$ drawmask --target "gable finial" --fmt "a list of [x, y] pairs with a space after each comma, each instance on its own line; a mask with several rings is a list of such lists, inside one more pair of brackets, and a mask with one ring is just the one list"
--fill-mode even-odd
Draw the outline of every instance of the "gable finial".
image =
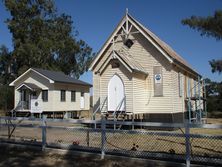
[[128, 15], [128, 8], [126, 8], [126, 15]]

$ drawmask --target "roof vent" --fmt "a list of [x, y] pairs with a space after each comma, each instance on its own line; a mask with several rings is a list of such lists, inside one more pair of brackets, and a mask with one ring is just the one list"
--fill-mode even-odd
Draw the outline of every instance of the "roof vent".
[[125, 45], [129, 48], [131, 48], [132, 44], [133, 46], [133, 41], [131, 39], [127, 39], [124, 43], [124, 45]]

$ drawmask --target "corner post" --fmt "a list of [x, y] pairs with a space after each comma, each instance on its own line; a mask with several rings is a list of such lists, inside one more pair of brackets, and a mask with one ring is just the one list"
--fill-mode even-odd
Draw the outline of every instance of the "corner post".
[[192, 111], [191, 106], [191, 95], [189, 94], [191, 94], [190, 90], [191, 92], [190, 83], [190, 79], [188, 79], [188, 83], [187, 92], [188, 106], [188, 110], [189, 114], [188, 112], [189, 116], [189, 123], [191, 123], [192, 116], [192, 112], [191, 114]]
[[42, 122], [42, 151], [45, 151], [46, 145], [46, 115], [43, 115]]
[[198, 102], [199, 100], [198, 105], [199, 105], [198, 110], [199, 114], [198, 112], [198, 122], [200, 123], [202, 119], [202, 115], [201, 110], [202, 109], [201, 104], [201, 96], [202, 98], [201, 91], [201, 80], [199, 75], [198, 77]]
[[106, 120], [104, 116], [105, 115], [102, 115], [101, 124], [101, 159], [104, 159], [105, 153], [105, 149], [106, 135]]

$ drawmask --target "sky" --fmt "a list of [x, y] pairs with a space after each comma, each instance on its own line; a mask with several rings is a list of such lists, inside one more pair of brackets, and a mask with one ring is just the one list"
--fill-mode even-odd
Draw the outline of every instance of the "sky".
[[[79, 38], [87, 42], [87, 44], [93, 48], [93, 52], [98, 52], [104, 43], [115, 28], [125, 13], [126, 9], [127, 8], [132, 16], [169, 45], [180, 55], [197, 71], [204, 77], [209, 78], [214, 81], [222, 81], [222, 74], [214, 73], [211, 72], [211, 68], [209, 64], [209, 60], [222, 58], [222, 41], [217, 41], [211, 37], [200, 36], [199, 32], [181, 24], [181, 19], [188, 18], [193, 15], [200, 16], [206, 16], [213, 15], [215, 10], [222, 9], [222, 0], [146, 0], [54, 0], [59, 13], [65, 13], [71, 16], [73, 20], [73, 25], [79, 33]], [[1, 0], [0, 2], [0, 45], [4, 44], [11, 50], [13, 49], [12, 42], [12, 37], [4, 21], [11, 16], [5, 8]], [[80, 78], [81, 80], [92, 83], [92, 72], [85, 72]]]

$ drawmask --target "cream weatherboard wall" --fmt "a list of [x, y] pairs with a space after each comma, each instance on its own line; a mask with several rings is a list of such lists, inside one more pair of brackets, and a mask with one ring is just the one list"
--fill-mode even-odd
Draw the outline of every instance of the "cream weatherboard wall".
[[[173, 108], [172, 103], [172, 97], [173, 95], [171, 83], [172, 84], [171, 68], [172, 66], [169, 62], [151, 43], [140, 34], [136, 34], [138, 35], [130, 36], [134, 43], [130, 49], [128, 49], [128, 51], [134, 58], [134, 59], [142, 65], [148, 73], [148, 77], [146, 78], [145, 82], [142, 82], [142, 80], [134, 79], [134, 92], [133, 92], [135, 96], [134, 99], [140, 99], [140, 101], [142, 101], [145, 106], [145, 110], [143, 110], [143, 113], [171, 113]], [[153, 67], [156, 66], [160, 66], [162, 69], [163, 94], [163, 96], [157, 97], [154, 96], [154, 84]], [[140, 110], [142, 113], [142, 108], [137, 104], [141, 104], [136, 101], [134, 103], [134, 111], [137, 112], [137, 108], [141, 108]], [[142, 88], [147, 84], [147, 88], [148, 90]], [[141, 88], [141, 92], [136, 91]]]
[[[68, 111], [83, 110], [89, 110], [90, 102], [89, 103], [90, 95], [89, 88], [88, 88], [84, 86], [78, 85], [62, 84], [58, 84], [56, 82], [54, 87], [53, 94], [53, 103], [57, 105], [55, 105], [53, 106], [53, 110], [56, 111], [64, 111], [64, 109]], [[66, 99], [64, 102], [60, 100], [61, 90], [66, 90]], [[85, 103], [84, 104], [84, 108], [81, 108], [80, 105], [81, 92], [85, 93], [84, 94], [84, 99]], [[71, 101], [71, 91], [76, 91], [76, 101], [74, 102]]]

